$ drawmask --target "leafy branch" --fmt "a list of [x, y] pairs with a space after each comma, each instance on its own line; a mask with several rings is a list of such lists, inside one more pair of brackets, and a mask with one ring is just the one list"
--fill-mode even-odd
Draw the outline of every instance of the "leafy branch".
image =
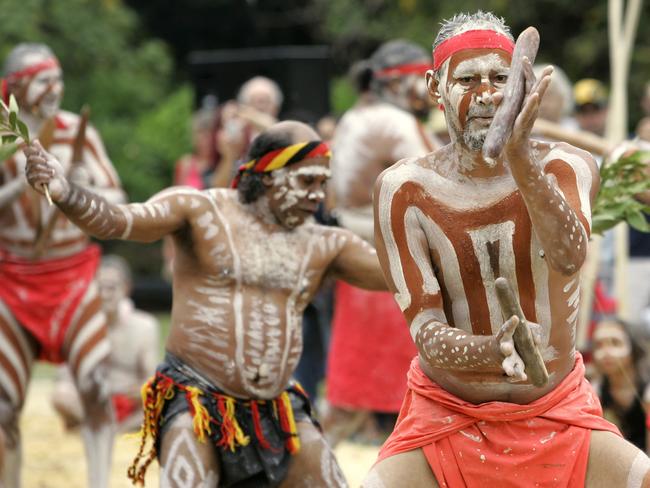
[[615, 161], [603, 164], [600, 171], [601, 181], [600, 191], [595, 202], [592, 215], [592, 233], [601, 234], [621, 222], [625, 221], [632, 227], [643, 232], [650, 232], [650, 225], [646, 219], [646, 214], [650, 214], [650, 207], [637, 199], [638, 194], [650, 191], [650, 177], [647, 172], [650, 164], [650, 151], [636, 151], [629, 155], [625, 155]]
[[[0, 162], [5, 160], [12, 156], [19, 148], [19, 143], [16, 141], [20, 138], [27, 144], [31, 143], [28, 127], [18, 116], [19, 108], [14, 96], [10, 95], [8, 106], [1, 98], [0, 101]], [[46, 184], [42, 187], [49, 204], [52, 205], [52, 201]]]

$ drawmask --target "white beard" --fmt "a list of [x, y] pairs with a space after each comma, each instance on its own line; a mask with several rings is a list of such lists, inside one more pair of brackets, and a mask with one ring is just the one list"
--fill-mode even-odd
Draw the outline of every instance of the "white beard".
[[482, 130], [463, 131], [463, 140], [466, 145], [470, 150], [475, 151], [480, 151], [484, 144], [487, 136], [488, 130], [486, 129], [480, 129]]

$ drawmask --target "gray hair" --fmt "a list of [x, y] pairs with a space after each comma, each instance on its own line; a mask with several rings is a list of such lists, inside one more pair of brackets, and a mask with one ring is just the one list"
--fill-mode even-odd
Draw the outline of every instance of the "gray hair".
[[[402, 39], [398, 39], [384, 42], [372, 55], [368, 61], [370, 68], [374, 74], [385, 69], [396, 67], [401, 65], [420, 61], [425, 62], [431, 62], [430, 54], [422, 47], [409, 41]], [[381, 93], [385, 85], [392, 80], [373, 77], [370, 83], [371, 89], [377, 93]]]
[[[562, 117], [566, 117], [573, 113], [574, 107], [573, 86], [566, 73], [558, 65], [551, 65], [553, 68], [553, 72], [551, 76], [551, 80], [546, 93], [546, 98], [551, 94], [557, 94], [562, 101], [562, 108], [561, 113]], [[539, 77], [543, 71], [548, 65], [537, 64], [533, 66], [533, 70], [536, 77]]]
[[247, 104], [249, 97], [249, 92], [252, 86], [257, 83], [265, 83], [272, 90], [277, 106], [281, 108], [284, 98], [284, 96], [278, 84], [271, 79], [263, 76], [256, 76], [243, 83], [239, 90], [237, 97], [237, 102]]
[[12, 49], [6, 57], [3, 69], [3, 76], [7, 76], [13, 73], [21, 70], [25, 68], [24, 60], [26, 55], [33, 54], [40, 54], [47, 58], [57, 58], [53, 52], [47, 45], [40, 43], [20, 43]]
[[441, 27], [432, 46], [433, 52], [443, 42], [457, 35], [467, 31], [480, 29], [491, 30], [502, 34], [514, 41], [510, 29], [506, 24], [504, 19], [495, 15], [490, 12], [485, 12], [480, 10], [473, 14], [465, 13], [460, 13], [455, 15], [450, 19], [445, 20], [441, 23]]

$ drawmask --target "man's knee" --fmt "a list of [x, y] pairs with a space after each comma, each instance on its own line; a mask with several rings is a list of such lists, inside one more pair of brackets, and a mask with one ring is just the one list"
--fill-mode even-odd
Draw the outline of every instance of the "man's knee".
[[397, 454], [379, 461], [370, 471], [364, 480], [362, 486], [364, 488], [399, 488], [403, 486], [408, 486], [412, 488], [426, 487], [427, 488], [435, 488], [439, 486], [435, 477], [421, 449], [414, 450]]
[[19, 437], [19, 410], [12, 405], [9, 401], [0, 398], [0, 433], [2, 436], [2, 445], [8, 449], [14, 449], [18, 443]]
[[[158, 454], [161, 470], [161, 485], [172, 488], [184, 486], [183, 480], [189, 477], [202, 483], [198, 486], [217, 486], [220, 476], [219, 465], [217, 459], [216, 450], [211, 442], [200, 442], [194, 433], [192, 419], [190, 413], [184, 413], [175, 417], [169, 427], [162, 434], [160, 450]], [[178, 478], [182, 474], [184, 479]]]
[[627, 488], [650, 488], [650, 461], [645, 453], [632, 444], [615, 434], [604, 431], [591, 431], [591, 437], [585, 487], [594, 488], [614, 486], [619, 486]]

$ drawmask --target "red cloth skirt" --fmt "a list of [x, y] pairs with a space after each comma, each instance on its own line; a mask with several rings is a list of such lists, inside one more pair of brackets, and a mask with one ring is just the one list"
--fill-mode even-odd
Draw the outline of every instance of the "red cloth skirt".
[[61, 348], [67, 331], [75, 312], [93, 279], [100, 259], [100, 248], [96, 245], [91, 245], [84, 250], [69, 257], [35, 261], [12, 255], [0, 249], [0, 298], [10, 310], [21, 326], [31, 333], [40, 345], [40, 358], [57, 363], [63, 361]]
[[327, 399], [330, 404], [339, 407], [353, 409], [365, 409], [389, 413], [398, 413], [407, 389], [406, 376], [411, 360], [417, 353], [405, 319], [390, 292], [373, 292], [360, 289], [343, 282], [337, 282], [332, 335], [328, 358], [327, 383]]
[[589, 450], [591, 430], [605, 430], [621, 435], [617, 427], [602, 418], [602, 410], [597, 396], [584, 376], [584, 367], [581, 355], [576, 353], [575, 367], [557, 387], [542, 397], [526, 405], [495, 401], [478, 404], [469, 403], [451, 394], [429, 379], [420, 368], [418, 357], [413, 360], [408, 376], [409, 391], [406, 397], [394, 431], [380, 451], [379, 460], [421, 447], [441, 487], [463, 488], [488, 487], [513, 488], [523, 486], [533, 486], [533, 480], [540, 486], [567, 487], [584, 487]]

